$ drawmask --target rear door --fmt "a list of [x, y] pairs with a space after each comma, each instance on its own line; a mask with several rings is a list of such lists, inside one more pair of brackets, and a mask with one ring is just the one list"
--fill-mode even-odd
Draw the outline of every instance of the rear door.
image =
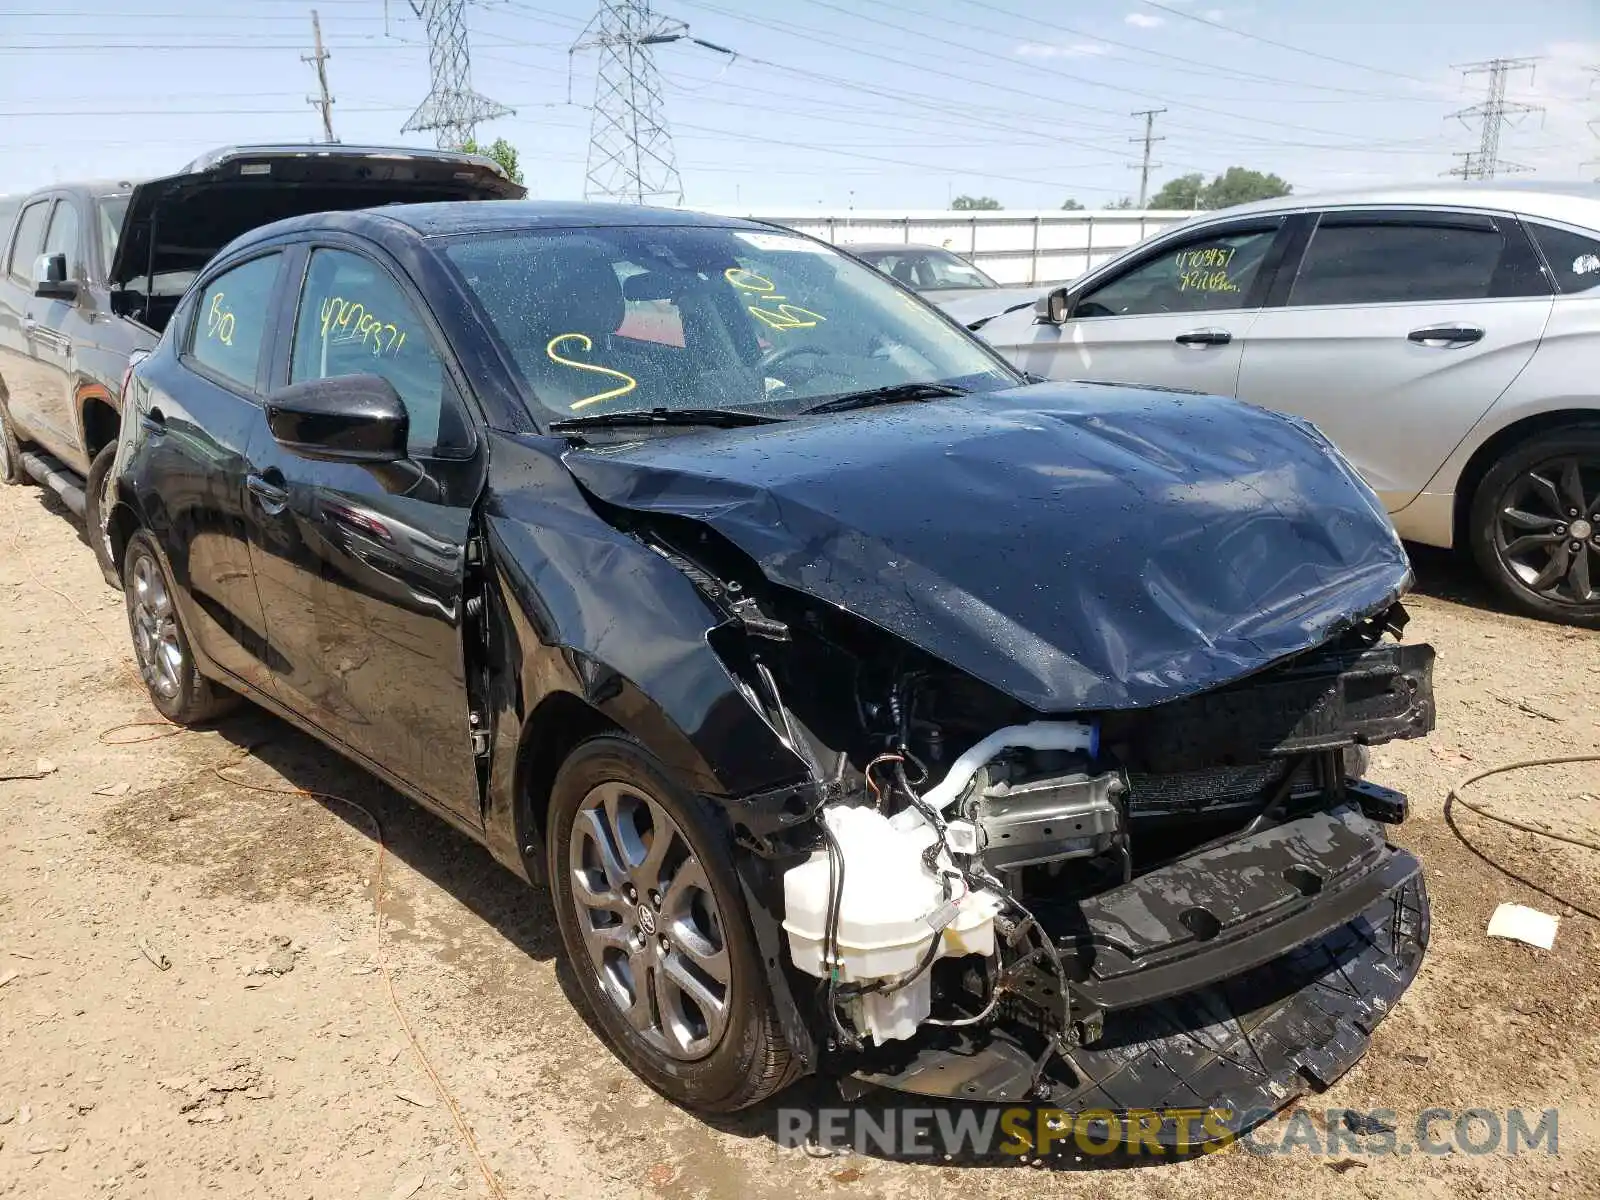
[[260, 396], [266, 376], [266, 347], [272, 345], [285, 254], [280, 247], [231, 264], [201, 283], [181, 311], [170, 339], [142, 364], [132, 413], [139, 426], [124, 470], [175, 573], [186, 627], [212, 662], [245, 682], [270, 694], [274, 672], [247, 542], [246, 481], [252, 470], [246, 453], [253, 433], [265, 424]]
[[[982, 332], [1021, 368], [1052, 379], [1078, 379], [1181, 387], [1227, 396], [1235, 393], [1243, 349], [1257, 315], [1286, 227], [1286, 217], [1275, 216], [1217, 223], [1164, 242], [1089, 286], [1076, 300], [1063, 325], [996, 322]], [[1012, 332], [1015, 342], [1002, 344], [1000, 329]]]
[[464, 656], [464, 589], [473, 509], [483, 485], [486, 458], [457, 373], [425, 305], [398, 269], [356, 243], [315, 245], [297, 271], [298, 290], [275, 366], [275, 384], [376, 373], [392, 382], [410, 414], [411, 459], [399, 464], [361, 466], [304, 459], [278, 446], [264, 427], [249, 451], [257, 469], [249, 482], [255, 536], [252, 557], [278, 664], [279, 697], [319, 727], [470, 821], [481, 820]]
[[1241, 365], [1238, 393], [1242, 399], [1309, 418], [1324, 430], [1376, 490], [1391, 512], [1412, 501], [1474, 423], [1490, 408], [1532, 358], [1551, 314], [1552, 288], [1519, 224], [1512, 216], [1411, 208], [1333, 210], [1321, 214], [1295, 270], [1285, 269], [1274, 295], [1251, 329]]

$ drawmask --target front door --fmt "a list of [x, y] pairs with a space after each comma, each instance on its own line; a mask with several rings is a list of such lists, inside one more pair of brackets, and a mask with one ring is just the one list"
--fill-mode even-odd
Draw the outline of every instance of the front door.
[[1007, 324], [1017, 343], [996, 346], [1023, 369], [1056, 380], [1074, 379], [1178, 387], [1230, 397], [1235, 392], [1242, 351], [1259, 308], [1266, 280], [1261, 269], [1283, 225], [1282, 217], [1213, 226], [1188, 237], [1167, 242], [1077, 296], [1065, 324]]
[[1281, 306], [1262, 310], [1245, 345], [1238, 388], [1240, 399], [1310, 418], [1329, 436], [1393, 512], [1414, 499], [1468, 431], [1494, 403], [1534, 356], [1552, 310], [1552, 289], [1515, 218], [1424, 210], [1347, 210], [1322, 214]]
[[471, 821], [481, 820], [464, 657], [464, 590], [474, 505], [483, 486], [485, 456], [421, 303], [384, 265], [354, 250], [319, 246], [311, 252], [293, 318], [292, 344], [277, 383], [375, 373], [391, 381], [409, 411], [411, 458], [405, 463], [369, 466], [313, 461], [279, 447], [264, 426], [249, 451], [256, 470], [249, 483], [256, 531], [251, 554], [274, 649], [282, 660], [276, 689], [284, 701], [331, 735]]

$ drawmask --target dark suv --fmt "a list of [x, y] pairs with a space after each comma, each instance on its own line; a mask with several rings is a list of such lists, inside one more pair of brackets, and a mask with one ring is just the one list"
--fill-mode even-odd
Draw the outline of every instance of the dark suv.
[[201, 267], [230, 240], [257, 226], [301, 213], [350, 209], [397, 201], [469, 200], [517, 197], [524, 193], [492, 161], [476, 156], [403, 148], [287, 145], [227, 148], [200, 158], [173, 176], [139, 184], [120, 182], [62, 184], [0, 203], [0, 480], [15, 483], [29, 475], [52, 488], [95, 532], [90, 540], [110, 582], [117, 584], [104, 541], [102, 495], [118, 430], [118, 394], [132, 355], [153, 347], [178, 301]]

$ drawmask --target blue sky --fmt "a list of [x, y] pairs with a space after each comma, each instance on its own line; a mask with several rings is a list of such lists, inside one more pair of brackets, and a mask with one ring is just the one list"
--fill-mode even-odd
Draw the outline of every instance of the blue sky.
[[[1500, 154], [1551, 178], [1578, 178], [1583, 161], [1600, 158], [1600, 72], [1600, 0], [1346, 0], [1332, 5], [1293, 0], [1051, 0], [657, 0], [656, 12], [688, 22], [695, 35], [738, 51], [734, 60], [682, 42], [655, 51], [688, 204], [777, 208], [943, 208], [959, 193], [995, 195], [1008, 209], [1056, 208], [1068, 195], [1091, 207], [1137, 190], [1135, 109], [1159, 107], [1156, 183], [1184, 170], [1214, 173], [1234, 164], [1280, 173], [1300, 191], [1440, 175], [1478, 136], [1447, 115], [1482, 98], [1483, 79], [1463, 81], [1453, 65], [1498, 56], [1540, 56], [1536, 71], [1513, 76], [1511, 98], [1545, 107], [1504, 133]], [[0, 0], [0, 194], [80, 177], [136, 178], [168, 173], [208, 148], [230, 143], [317, 139], [321, 128], [311, 107], [310, 8], [320, 10], [335, 107], [335, 131], [343, 142], [432, 144], [399, 128], [428, 88], [424, 28], [405, 1], [255, 0], [229, 6], [185, 0]], [[479, 129], [481, 139], [505, 136], [519, 148], [532, 194], [550, 199], [581, 196], [596, 56], [567, 54], [596, 6], [594, 0], [480, 0], [467, 8], [476, 89], [518, 110]]]

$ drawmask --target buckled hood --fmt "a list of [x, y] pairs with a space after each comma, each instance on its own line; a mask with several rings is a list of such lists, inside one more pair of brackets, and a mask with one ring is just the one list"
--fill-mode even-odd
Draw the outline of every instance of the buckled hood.
[[627, 510], [679, 515], [703, 522], [750, 555], [772, 582], [842, 607], [1042, 712], [1142, 707], [1213, 688], [1315, 645], [1391, 604], [1411, 583], [1408, 559], [1377, 498], [1313, 426], [1226, 399], [1087, 384], [1044, 384], [941, 401], [908, 403], [742, 429], [662, 435], [624, 445], [570, 450], [566, 466], [592, 495]]

